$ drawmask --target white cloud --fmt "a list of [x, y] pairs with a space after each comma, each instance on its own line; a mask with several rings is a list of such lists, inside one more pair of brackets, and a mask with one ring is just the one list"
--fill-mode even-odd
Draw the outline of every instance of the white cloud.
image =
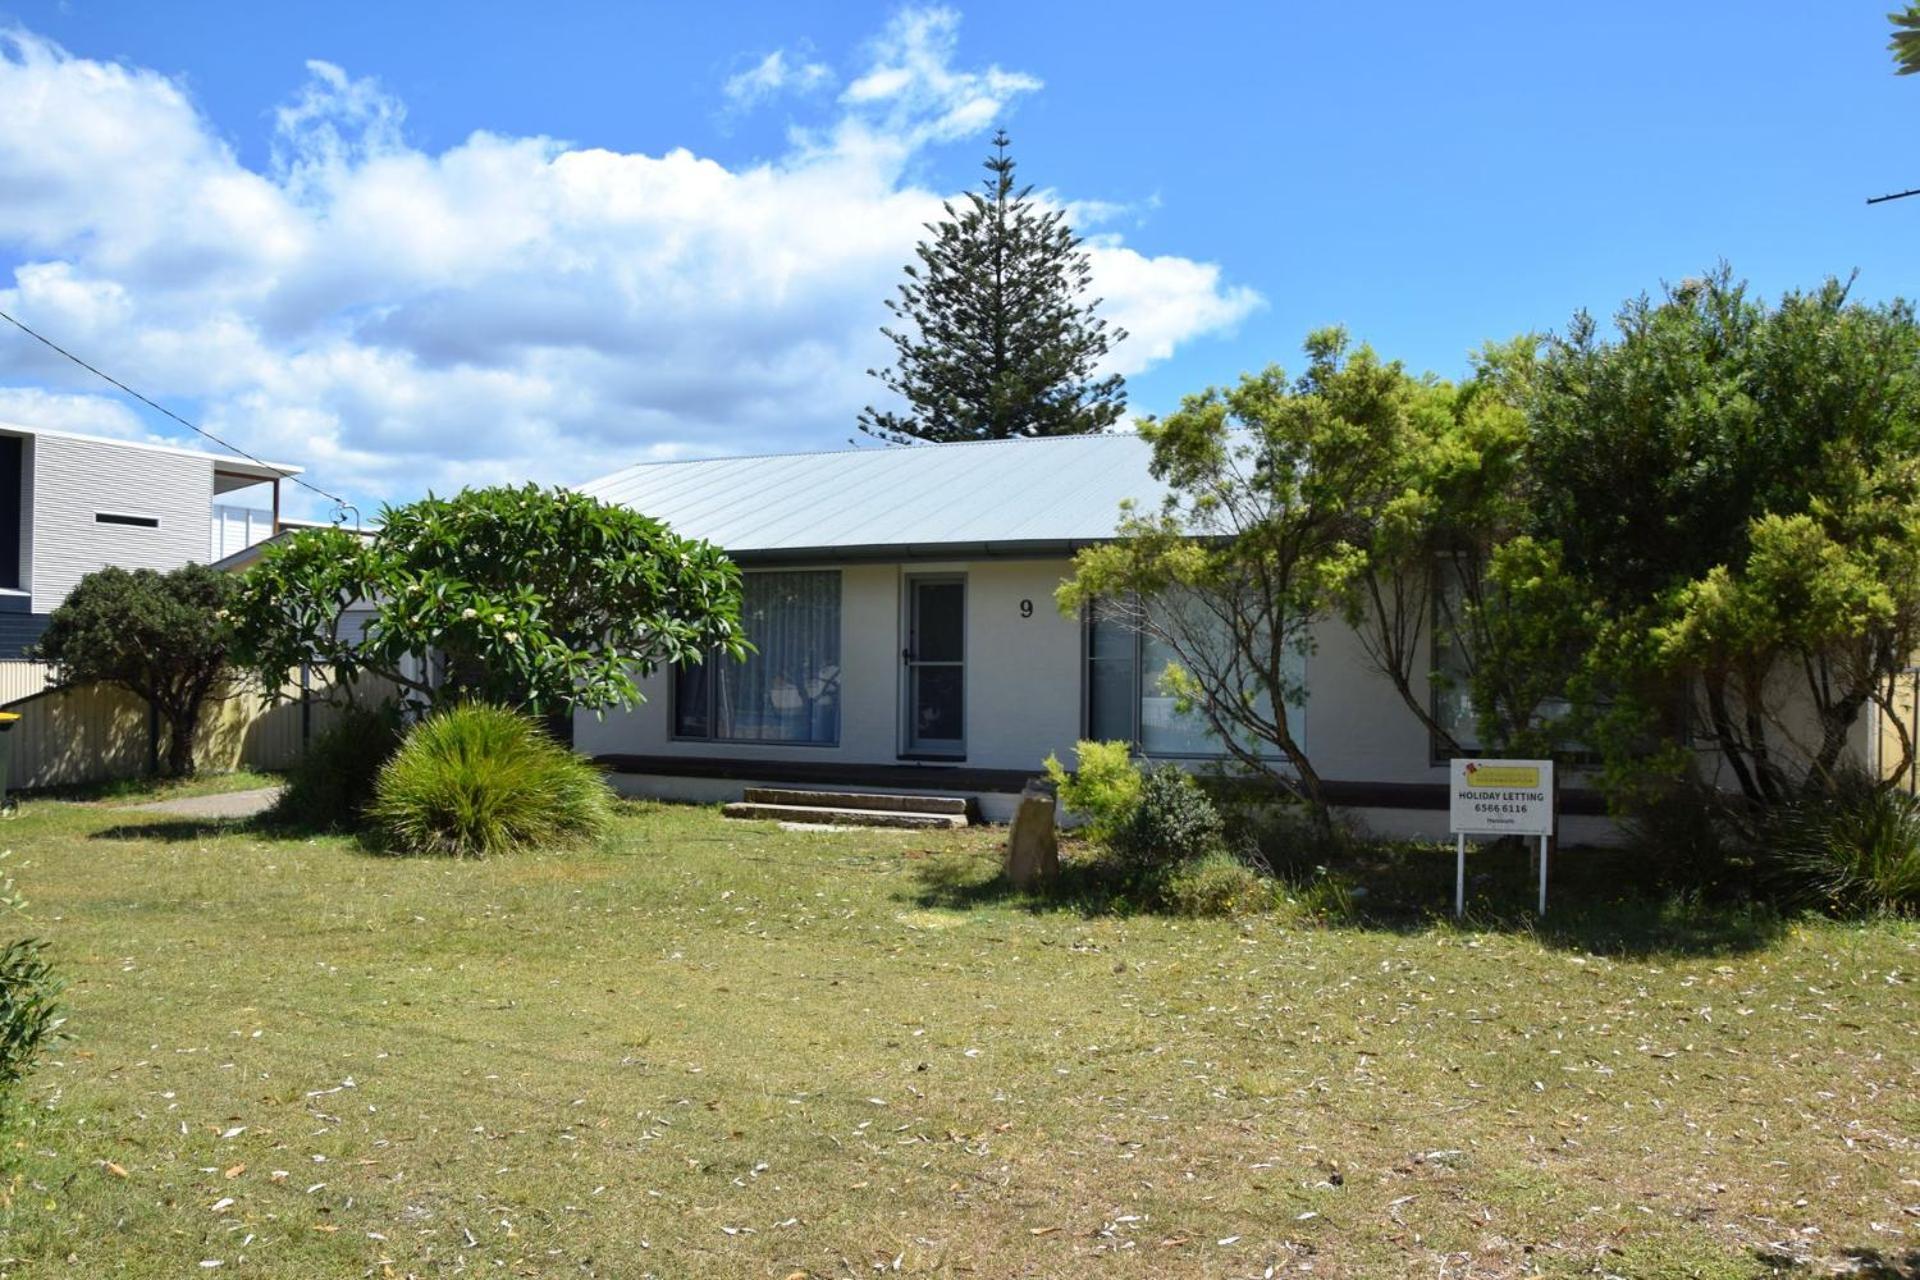
[[790, 56], [786, 50], [775, 50], [747, 69], [728, 78], [723, 85], [723, 94], [737, 108], [746, 109], [783, 92], [808, 93], [830, 84], [834, 78], [831, 68], [823, 63], [806, 59], [804, 55]]
[[85, 434], [111, 436], [140, 441], [152, 439], [137, 415], [121, 403], [93, 394], [51, 392], [39, 387], [0, 387], [0, 422]]
[[[266, 172], [245, 167], [176, 81], [145, 69], [78, 58], [23, 30], [0, 35], [0, 249], [19, 265], [0, 284], [0, 307], [262, 455], [307, 465], [317, 481], [365, 500], [500, 479], [580, 480], [638, 459], [840, 444], [878, 387], [864, 372], [885, 360], [884, 305], [942, 195], [909, 179], [927, 146], [977, 137], [1040, 82], [1022, 73], [958, 66], [956, 15], [941, 9], [901, 12], [872, 43], [827, 121], [796, 131], [786, 155], [734, 168], [680, 149], [648, 156], [482, 132], [434, 153], [406, 141], [403, 107], [377, 85], [322, 62], [276, 116], [276, 144]], [[1259, 302], [1210, 264], [1137, 252], [1109, 233], [1092, 244], [1095, 282], [1109, 317], [1135, 335], [1115, 352], [1115, 369], [1136, 373], [1198, 336], [1232, 326]], [[137, 431], [137, 420], [35, 344], [0, 338], [0, 415], [117, 433]], [[730, 97], [824, 84], [825, 66], [782, 54], [761, 59]]]

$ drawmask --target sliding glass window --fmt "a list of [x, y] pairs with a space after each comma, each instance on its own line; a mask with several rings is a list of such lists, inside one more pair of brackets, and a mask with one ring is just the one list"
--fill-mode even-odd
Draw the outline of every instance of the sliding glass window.
[[[1430, 679], [1430, 712], [1437, 725], [1459, 746], [1461, 754], [1475, 754], [1485, 748], [1480, 741], [1478, 714], [1472, 695], [1474, 668], [1459, 637], [1469, 624], [1467, 587], [1461, 562], [1445, 556], [1436, 563], [1431, 625], [1432, 671]], [[1574, 709], [1564, 697], [1547, 697], [1535, 709], [1536, 722], [1541, 728], [1568, 718]], [[1431, 758], [1438, 763], [1452, 754], [1437, 733], [1430, 735]], [[1577, 758], [1591, 758], [1583, 743], [1565, 738], [1563, 748]]]
[[[1181, 712], [1173, 695], [1163, 687], [1161, 676], [1177, 657], [1161, 640], [1137, 630], [1125, 620], [1130, 611], [1096, 601], [1088, 614], [1086, 646], [1087, 734], [1098, 741], [1129, 741], [1141, 754], [1152, 757], [1207, 758], [1229, 754], [1199, 709]], [[1285, 658], [1288, 680], [1304, 682], [1304, 658], [1292, 652]], [[1299, 707], [1287, 708], [1288, 724], [1296, 739], [1304, 741], [1304, 721]], [[1255, 704], [1263, 716], [1271, 702], [1262, 693]], [[1223, 648], [1212, 661], [1224, 666], [1227, 650]], [[1258, 750], [1266, 755], [1278, 750], [1262, 742]], [[1222, 646], [1229, 644], [1224, 633], [1218, 639]], [[1203, 632], [1205, 627], [1194, 627], [1188, 634]]]
[[836, 571], [754, 572], [743, 575], [742, 619], [745, 636], [757, 650], [740, 663], [712, 655], [704, 662], [682, 666], [675, 670], [672, 713], [674, 736], [682, 739], [827, 745], [838, 744], [840, 721], [840, 574]]

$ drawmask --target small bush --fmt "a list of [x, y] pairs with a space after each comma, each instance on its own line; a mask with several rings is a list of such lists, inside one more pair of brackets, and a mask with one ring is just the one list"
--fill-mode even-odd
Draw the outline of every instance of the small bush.
[[1836, 915], [1920, 912], [1920, 801], [1904, 793], [1875, 785], [1867, 775], [1855, 773], [1838, 777], [1830, 791], [1783, 804], [1756, 825], [1753, 856], [1763, 884], [1789, 905], [1817, 907]]
[[1644, 861], [1647, 876], [1655, 883], [1690, 891], [1745, 887], [1738, 851], [1747, 841], [1734, 822], [1726, 799], [1700, 785], [1680, 786], [1641, 798], [1623, 823], [1629, 849]]
[[390, 704], [374, 708], [351, 708], [311, 740], [299, 762], [289, 771], [285, 786], [277, 800], [271, 817], [276, 821], [308, 829], [327, 830], [357, 828], [374, 798], [379, 771], [399, 746], [403, 728], [398, 708]]
[[529, 718], [498, 707], [476, 704], [437, 713], [418, 724], [379, 774], [376, 798], [368, 813], [378, 835], [397, 852], [475, 857], [578, 842], [599, 835], [610, 817], [612, 793], [591, 763], [569, 752]]
[[1290, 878], [1305, 875], [1314, 869], [1352, 859], [1369, 844], [1363, 833], [1336, 815], [1331, 828], [1316, 823], [1302, 804], [1265, 798], [1232, 804], [1224, 812], [1227, 845], [1241, 860], [1278, 876]]
[[1176, 866], [1225, 852], [1225, 824], [1218, 809], [1189, 773], [1167, 764], [1143, 775], [1138, 801], [1127, 820], [1108, 843], [1112, 852], [1123, 862], [1142, 868]]
[[1129, 824], [1139, 803], [1143, 784], [1142, 774], [1125, 742], [1080, 741], [1075, 746], [1076, 767], [1070, 774], [1053, 754], [1043, 762], [1049, 778], [1056, 786], [1058, 797], [1068, 810], [1084, 819], [1084, 833], [1095, 844], [1106, 846]]
[[1216, 852], [1171, 870], [1161, 882], [1159, 898], [1164, 909], [1178, 915], [1194, 917], [1222, 917], [1258, 912], [1273, 906], [1276, 885], [1228, 853]]
[[0, 950], [0, 1106], [10, 1106], [15, 1092], [57, 1032], [61, 1022], [56, 999], [61, 988], [43, 954], [44, 943], [37, 939], [17, 939]]
[[1320, 867], [1293, 883], [1288, 895], [1289, 899], [1305, 916], [1324, 922], [1344, 922], [1354, 920], [1358, 914], [1357, 900], [1361, 890], [1345, 875]]

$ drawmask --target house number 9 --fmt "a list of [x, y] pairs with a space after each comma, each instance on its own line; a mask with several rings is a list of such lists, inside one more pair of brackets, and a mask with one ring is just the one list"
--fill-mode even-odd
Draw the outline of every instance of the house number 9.
[[1034, 608], [1032, 599], [1021, 599], [1019, 606], [1019, 613], [1022, 618], [1029, 618], [1033, 616]]

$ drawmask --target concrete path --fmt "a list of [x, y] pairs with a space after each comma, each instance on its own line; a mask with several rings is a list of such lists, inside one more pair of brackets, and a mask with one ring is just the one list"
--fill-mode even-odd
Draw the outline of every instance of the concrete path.
[[281, 788], [270, 787], [247, 790], [187, 797], [123, 806], [127, 810], [168, 814], [182, 817], [208, 819], [243, 819], [256, 816], [270, 808], [278, 796]]

